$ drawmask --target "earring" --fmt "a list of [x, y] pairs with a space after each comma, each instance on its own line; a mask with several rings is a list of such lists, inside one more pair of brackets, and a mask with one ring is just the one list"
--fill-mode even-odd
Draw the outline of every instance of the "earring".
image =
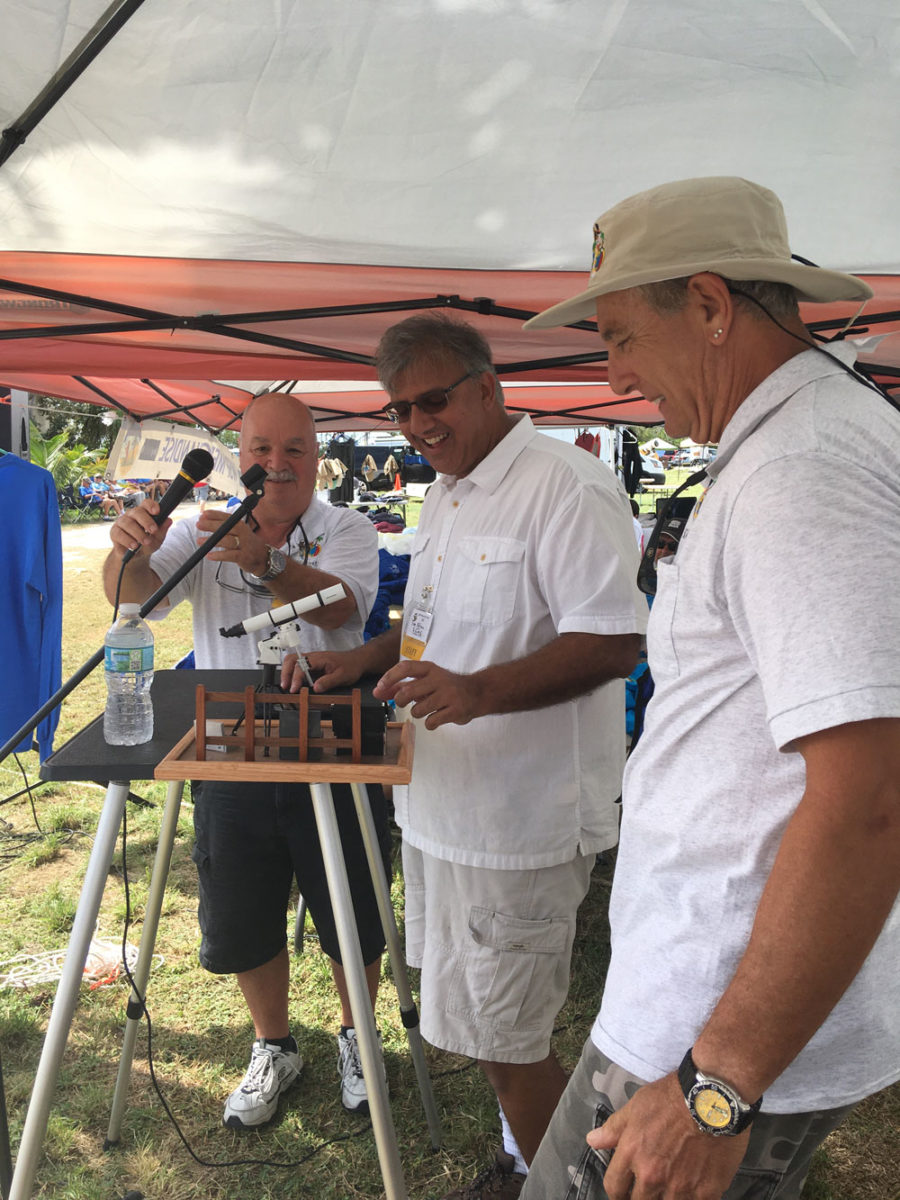
[[723, 329], [720, 327], [715, 331], [714, 335], [714, 339], [718, 339], [721, 335], [723, 333]]

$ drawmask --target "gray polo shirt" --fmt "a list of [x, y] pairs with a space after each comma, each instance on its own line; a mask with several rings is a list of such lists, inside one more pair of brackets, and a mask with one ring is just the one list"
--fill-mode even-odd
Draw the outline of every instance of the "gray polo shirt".
[[[817, 351], [806, 351], [781, 366], [746, 399], [725, 429], [707, 493], [689, 521], [676, 557], [660, 564], [658, 592], [648, 627], [648, 655], [656, 686], [641, 741], [626, 770], [620, 847], [610, 911], [614, 955], [592, 1040], [604, 1054], [649, 1081], [673, 1069], [707, 1020], [744, 952], [758, 903], [785, 828], [804, 791], [805, 767], [791, 740], [823, 729], [866, 719], [900, 715], [900, 413]], [[806, 1111], [852, 1103], [900, 1078], [900, 907], [896, 909], [855, 981], [804, 1050], [766, 1093], [766, 1111]]]

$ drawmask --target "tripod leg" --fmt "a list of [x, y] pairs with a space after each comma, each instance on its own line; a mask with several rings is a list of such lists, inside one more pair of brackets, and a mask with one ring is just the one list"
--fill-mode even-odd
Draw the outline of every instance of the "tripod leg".
[[366, 786], [353, 783], [351, 787], [355, 803], [387, 946], [390, 965], [398, 996], [402, 1020], [407, 1033], [423, 1106], [434, 1151], [440, 1150], [442, 1141], [442, 1130], [425, 1057], [419, 1026], [419, 1015], [412, 994], [403, 951], [390, 897], [390, 891], [379, 849]]
[[168, 786], [166, 799], [148, 895], [138, 956], [132, 975], [136, 990], [132, 990], [126, 1010], [126, 1026], [104, 1150], [108, 1150], [118, 1143], [126, 1105], [136, 1038], [142, 1013], [141, 996], [145, 998], [148, 981], [177, 827], [183, 790], [183, 781], [171, 781]]
[[8, 1200], [12, 1175], [12, 1167], [9, 1132], [2, 1075], [2, 1067], [0, 1067], [0, 1195], [4, 1200]]
[[29, 1200], [32, 1194], [32, 1185], [46, 1131], [50, 1108], [78, 997], [88, 952], [94, 931], [106, 881], [129, 789], [128, 782], [110, 781], [103, 804], [67, 951], [51, 1014], [27, 1113], [12, 1180], [10, 1200]]
[[294, 945], [295, 951], [298, 955], [303, 952], [305, 919], [307, 910], [306, 903], [302, 895], [298, 895], [298, 899], [294, 933]]
[[310, 782], [310, 788], [348, 991], [368, 1095], [371, 1118], [387, 1200], [408, 1200], [388, 1099], [374, 1017], [366, 983], [364, 967], [330, 785]]

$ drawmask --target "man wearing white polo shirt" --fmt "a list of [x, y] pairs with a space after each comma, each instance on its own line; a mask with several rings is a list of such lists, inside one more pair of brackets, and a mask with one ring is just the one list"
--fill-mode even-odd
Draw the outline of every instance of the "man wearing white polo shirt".
[[[624, 775], [622, 833], [610, 905], [612, 955], [597, 1021], [524, 1185], [523, 1200], [797, 1200], [816, 1148], [860, 1100], [900, 1079], [900, 672], [896, 616], [900, 579], [900, 418], [896, 406], [853, 366], [853, 343], [819, 345], [801, 319], [798, 303], [847, 301], [849, 314], [873, 293], [863, 280], [791, 256], [782, 206], [773, 192], [741, 178], [711, 177], [669, 183], [621, 201], [595, 222], [593, 269], [586, 291], [535, 318], [540, 327], [596, 316], [615, 392], [639, 391], [659, 404], [668, 435], [719, 444], [708, 484], [668, 557], [659, 558], [647, 653], [655, 684], [642, 737]], [[882, 514], [880, 538], [869, 537], [873, 511]], [[815, 514], [799, 537], [794, 513]]]
[[553, 1022], [566, 996], [576, 911], [587, 890], [594, 856], [617, 841], [617, 808], [625, 751], [623, 682], [637, 660], [647, 607], [635, 586], [637, 555], [627, 498], [611, 470], [578, 448], [538, 434], [529, 419], [507, 413], [486, 341], [472, 326], [440, 317], [412, 317], [387, 331], [377, 351], [379, 375], [404, 436], [440, 474], [424, 502], [413, 551], [402, 628], [343, 656], [324, 651], [309, 660], [326, 671], [321, 689], [348, 682], [365, 672], [385, 672], [375, 694], [409, 708], [418, 726], [412, 781], [395, 810], [403, 835], [408, 960], [421, 968], [422, 1033], [433, 1045], [478, 1059], [500, 1100], [505, 1148], [482, 1177], [452, 1197], [515, 1197], [566, 1080], [549, 1046]]

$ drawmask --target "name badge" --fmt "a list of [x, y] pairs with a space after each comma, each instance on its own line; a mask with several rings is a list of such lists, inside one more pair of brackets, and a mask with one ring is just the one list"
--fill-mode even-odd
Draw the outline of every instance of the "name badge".
[[411, 660], [418, 660], [422, 658], [426, 647], [434, 614], [428, 609], [417, 607], [410, 613], [405, 632], [401, 644], [401, 656]]

